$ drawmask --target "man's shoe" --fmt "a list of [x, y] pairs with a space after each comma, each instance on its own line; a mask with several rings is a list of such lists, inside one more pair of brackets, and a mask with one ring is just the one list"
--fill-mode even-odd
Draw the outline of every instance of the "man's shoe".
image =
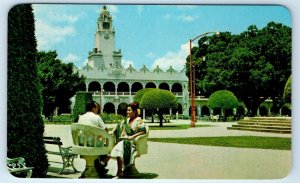
[[105, 168], [106, 166], [101, 164], [97, 158], [94, 163], [94, 166], [98, 173], [98, 174], [102, 176], [106, 174], [109, 170]]

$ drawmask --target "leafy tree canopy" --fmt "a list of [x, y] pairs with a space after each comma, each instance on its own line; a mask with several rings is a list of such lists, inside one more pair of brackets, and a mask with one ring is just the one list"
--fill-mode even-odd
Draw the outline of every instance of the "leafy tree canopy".
[[151, 90], [150, 90], [144, 94], [141, 100], [141, 108], [142, 108], [150, 110], [162, 109], [177, 108], [178, 103], [177, 100], [177, 99], [174, 94], [169, 91], [160, 89], [153, 89]]
[[[222, 32], [219, 37], [214, 36], [202, 37], [198, 42], [198, 46], [192, 49], [193, 62], [195, 62], [196, 82], [196, 90], [208, 97], [214, 92], [220, 90], [229, 90], [235, 93], [238, 98], [243, 101], [250, 111], [256, 111], [261, 102], [269, 97], [273, 100], [274, 112], [279, 111], [278, 109], [282, 104], [282, 91], [288, 78], [291, 74], [291, 28], [275, 22], [270, 22], [264, 28], [259, 29], [254, 25], [250, 25], [247, 30], [238, 35], [233, 35], [229, 32]], [[187, 76], [189, 76], [189, 55], [187, 58]], [[208, 39], [210, 44], [206, 44]]]
[[140, 103], [142, 98], [146, 92], [147, 92], [153, 89], [154, 88], [145, 88], [140, 90], [135, 94], [133, 101], [134, 100], [136, 102]]
[[38, 72], [42, 85], [42, 94], [44, 103], [43, 112], [46, 116], [53, 115], [53, 110], [54, 112], [55, 107], [59, 107], [59, 113], [70, 113], [70, 105], [71, 103], [69, 99], [74, 96], [76, 92], [83, 88], [85, 79], [83, 76], [79, 76], [78, 72], [73, 72], [73, 63], [63, 63], [61, 60], [57, 59], [57, 55], [56, 51], [51, 51], [47, 52], [37, 52], [38, 68]]
[[[178, 102], [176, 97], [172, 92], [165, 90], [155, 88], [151, 89], [144, 89], [139, 91], [141, 92], [137, 92], [137, 97], [135, 97], [138, 101], [141, 95], [140, 104], [141, 108], [152, 111], [153, 112], [158, 112], [158, 115], [160, 119], [160, 126], [163, 126], [162, 119], [163, 121], [163, 114], [166, 109], [177, 108], [178, 106]], [[153, 122], [153, 117], [152, 120]]]

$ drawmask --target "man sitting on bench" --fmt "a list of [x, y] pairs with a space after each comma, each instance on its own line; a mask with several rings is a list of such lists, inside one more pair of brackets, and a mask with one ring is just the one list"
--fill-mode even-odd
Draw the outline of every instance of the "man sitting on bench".
[[108, 131], [108, 130], [105, 124], [100, 116], [98, 115], [99, 105], [98, 103], [94, 101], [91, 101], [86, 104], [86, 112], [85, 114], [80, 116], [78, 122], [80, 124], [85, 124], [99, 127]]
[[[94, 101], [91, 101], [86, 104], [86, 113], [80, 116], [78, 122], [79, 124], [83, 124], [100, 127], [100, 128], [105, 130], [108, 131], [108, 129], [100, 116], [98, 115], [99, 105], [98, 103]], [[94, 165], [99, 175], [105, 175], [108, 171], [108, 169], [105, 169], [100, 166], [98, 160], [96, 160]], [[101, 159], [106, 158], [106, 156], [102, 157], [103, 156], [98, 157]]]

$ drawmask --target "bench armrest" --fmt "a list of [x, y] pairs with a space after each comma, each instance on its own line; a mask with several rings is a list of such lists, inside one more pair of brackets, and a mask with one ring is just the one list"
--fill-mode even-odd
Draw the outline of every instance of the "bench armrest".
[[30, 178], [32, 174], [32, 171], [33, 167], [27, 167], [25, 161], [26, 160], [22, 157], [19, 157], [15, 158], [7, 158], [7, 167], [10, 173], [14, 173], [19, 174], [17, 173], [25, 172], [27, 173], [26, 178]]

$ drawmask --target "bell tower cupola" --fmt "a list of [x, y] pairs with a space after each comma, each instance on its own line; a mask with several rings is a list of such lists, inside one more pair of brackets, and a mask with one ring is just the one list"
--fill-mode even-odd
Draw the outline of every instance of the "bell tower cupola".
[[96, 30], [94, 43], [94, 47], [93, 51], [89, 52], [89, 64], [92, 68], [99, 67], [104, 67], [108, 68], [114, 66], [121, 66], [121, 51], [115, 51], [115, 31], [113, 25], [113, 21], [112, 17], [107, 9], [108, 8], [104, 5], [99, 15], [97, 22], [97, 26]]

